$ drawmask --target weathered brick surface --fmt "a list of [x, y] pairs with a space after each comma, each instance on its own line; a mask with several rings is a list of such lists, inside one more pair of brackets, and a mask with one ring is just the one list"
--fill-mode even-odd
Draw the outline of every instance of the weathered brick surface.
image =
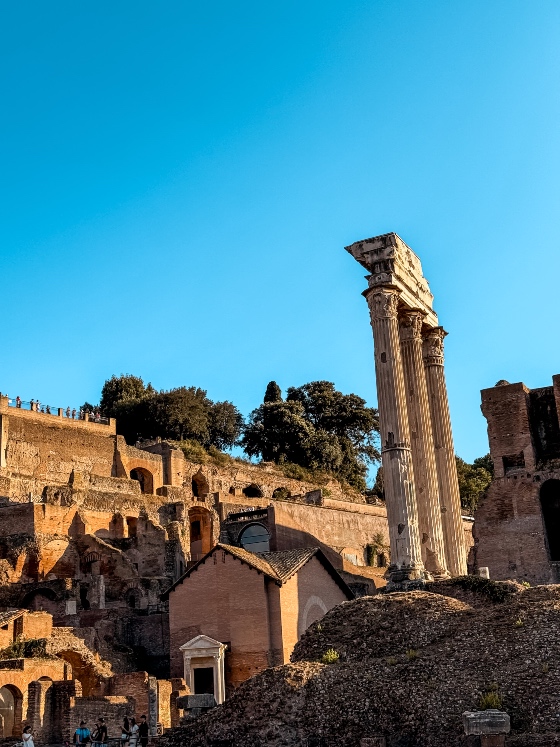
[[536, 583], [556, 583], [560, 578], [558, 564], [551, 561], [541, 506], [540, 495], [543, 484], [549, 480], [560, 480], [560, 450], [558, 416], [558, 405], [560, 398], [555, 396], [560, 382], [559, 377], [554, 377], [554, 386], [531, 391], [521, 383], [499, 386], [482, 391], [482, 410], [487, 420], [490, 451], [494, 463], [495, 477], [476, 512], [473, 530], [475, 542], [472, 557], [473, 567], [489, 567], [491, 579], [516, 579]]

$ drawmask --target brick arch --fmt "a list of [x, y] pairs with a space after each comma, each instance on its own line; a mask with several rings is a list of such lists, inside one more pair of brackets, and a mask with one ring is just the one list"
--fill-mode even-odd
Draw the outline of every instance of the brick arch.
[[263, 487], [255, 483], [251, 483], [241, 490], [244, 496], [251, 498], [260, 498], [264, 497], [264, 492]]
[[190, 533], [190, 550], [191, 560], [198, 560], [211, 550], [214, 543], [214, 515], [212, 511], [202, 506], [194, 506], [188, 510], [188, 517]]

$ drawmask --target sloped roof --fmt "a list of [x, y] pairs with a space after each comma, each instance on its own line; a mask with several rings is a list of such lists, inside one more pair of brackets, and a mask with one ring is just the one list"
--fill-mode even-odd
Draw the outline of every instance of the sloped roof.
[[254, 553], [257, 555], [271, 566], [279, 579], [283, 582], [287, 581], [296, 572], [315, 555], [319, 552], [319, 548], [301, 548], [284, 551], [261, 553]]
[[239, 547], [220, 543], [189, 569], [162, 594], [161, 598], [167, 598], [170, 592], [185, 580], [219, 549], [226, 552], [274, 581], [280, 586], [285, 583], [307, 563], [315, 555], [336, 583], [347, 595], [349, 599], [355, 598], [353, 592], [329, 561], [320, 548], [300, 548], [291, 550], [265, 553], [253, 553]]
[[17, 609], [7, 609], [9, 610], [0, 611], [0, 627], [5, 625], [14, 619], [24, 614], [27, 610]]

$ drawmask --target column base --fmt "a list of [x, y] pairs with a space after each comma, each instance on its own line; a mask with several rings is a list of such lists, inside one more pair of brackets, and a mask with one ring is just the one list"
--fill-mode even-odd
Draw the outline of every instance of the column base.
[[401, 592], [421, 590], [425, 590], [427, 584], [434, 580], [432, 574], [424, 569], [420, 569], [416, 567], [389, 567], [388, 572], [388, 580], [385, 592]]

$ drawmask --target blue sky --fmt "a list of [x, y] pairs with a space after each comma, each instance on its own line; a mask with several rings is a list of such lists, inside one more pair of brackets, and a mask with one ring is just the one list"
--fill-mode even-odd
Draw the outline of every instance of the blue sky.
[[2, 344], [0, 348], [0, 391], [62, 407], [97, 400], [103, 381], [114, 373], [136, 373], [160, 389], [192, 384], [206, 388], [211, 399], [231, 399], [246, 414], [260, 403], [268, 380], [276, 379], [283, 388], [324, 378], [375, 403], [372, 343], [361, 268], [342, 248], [359, 239], [395, 230], [420, 255], [447, 338], [447, 374], [457, 453], [470, 460], [487, 451], [486, 424], [480, 413], [480, 390], [502, 378], [545, 387], [560, 369], [558, 323], [560, 127], [560, 5], [556, 2], [417, 0], [265, 3], [259, 2], [24, 2], [0, 8], [1, 176]]

